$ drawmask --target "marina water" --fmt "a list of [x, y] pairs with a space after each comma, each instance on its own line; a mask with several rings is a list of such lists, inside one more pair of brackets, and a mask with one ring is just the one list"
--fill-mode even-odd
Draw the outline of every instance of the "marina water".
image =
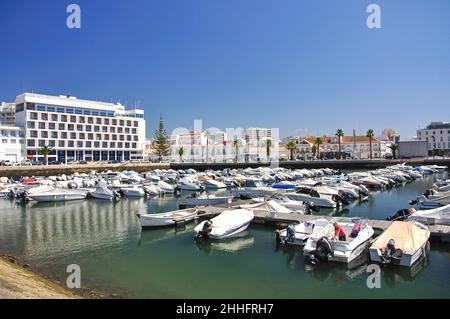
[[[122, 297], [147, 298], [450, 298], [450, 244], [432, 242], [429, 255], [411, 268], [382, 267], [381, 288], [370, 289], [366, 286], [368, 261], [362, 258], [352, 265], [330, 263], [313, 266], [305, 263], [301, 248], [276, 246], [274, 227], [263, 225], [252, 225], [244, 232], [233, 239], [209, 242], [195, 242], [193, 234], [194, 222], [178, 229], [170, 228], [141, 232], [136, 215], [139, 212], [162, 212], [178, 209], [177, 198], [167, 195], [163, 197], [143, 198], [123, 198], [117, 202], [91, 200], [57, 203], [37, 203], [17, 204], [14, 200], [0, 199], [0, 253], [17, 256], [22, 262], [30, 264], [33, 270], [64, 283], [67, 277], [66, 268], [68, 264], [78, 264], [81, 268], [82, 287], [103, 291], [106, 297], [114, 293]], [[448, 177], [448, 172], [424, 178], [390, 190], [373, 192], [368, 201], [353, 204], [340, 211], [322, 210], [319, 214], [339, 216], [360, 216], [372, 219], [384, 219], [400, 209], [409, 207], [408, 201], [415, 198], [439, 178]]]

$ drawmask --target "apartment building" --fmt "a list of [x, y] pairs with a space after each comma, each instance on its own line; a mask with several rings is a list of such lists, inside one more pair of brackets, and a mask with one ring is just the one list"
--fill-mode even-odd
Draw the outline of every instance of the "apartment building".
[[52, 148], [48, 160], [64, 162], [75, 160], [97, 161], [102, 160], [128, 160], [142, 157], [142, 153], [145, 143], [145, 128], [144, 111], [140, 109], [127, 110], [121, 103], [111, 103], [88, 100], [82, 100], [75, 97], [66, 95], [54, 96], [31, 93], [24, 93], [17, 96], [15, 102], [15, 115], [16, 125], [25, 128], [25, 145], [27, 158], [42, 158], [38, 150], [44, 146]]
[[25, 156], [25, 152], [24, 129], [20, 127], [8, 126], [0, 125], [0, 161], [20, 162], [24, 160]]
[[15, 103], [7, 103], [3, 102], [0, 106], [0, 125], [7, 125], [14, 126], [15, 124]]
[[441, 121], [439, 122], [431, 122], [426, 128], [417, 130], [417, 140], [426, 141], [428, 145], [428, 151], [429, 155], [441, 155], [448, 154], [450, 150], [450, 123]]

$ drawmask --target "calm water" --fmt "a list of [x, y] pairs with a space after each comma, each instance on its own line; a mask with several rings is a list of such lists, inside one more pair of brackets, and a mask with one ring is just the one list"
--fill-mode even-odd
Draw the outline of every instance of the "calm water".
[[[237, 238], [208, 244], [194, 242], [192, 230], [195, 224], [191, 224], [182, 229], [163, 229], [141, 232], [136, 216], [137, 211], [159, 212], [177, 209], [177, 203], [173, 196], [148, 199], [123, 199], [116, 203], [93, 200], [57, 204], [33, 203], [18, 205], [13, 201], [0, 199], [0, 253], [17, 255], [22, 261], [31, 264], [33, 269], [64, 282], [66, 277], [65, 269], [68, 264], [80, 264], [82, 271], [82, 286], [116, 294], [124, 297], [153, 298], [323, 298], [345, 297], [364, 298], [450, 298], [450, 245], [431, 243], [430, 255], [412, 269], [394, 268], [382, 270], [381, 289], [370, 289], [366, 287], [367, 263], [363, 258], [350, 266], [339, 264], [324, 264], [312, 267], [304, 262], [301, 249], [290, 247], [277, 248], [272, 227], [253, 225]], [[388, 191], [374, 193], [369, 201], [356, 204], [339, 212], [322, 211], [321, 214], [333, 214], [337, 216], [366, 216], [373, 219], [383, 219], [399, 209], [408, 207], [408, 201], [418, 195], [440, 175], [426, 178]]]

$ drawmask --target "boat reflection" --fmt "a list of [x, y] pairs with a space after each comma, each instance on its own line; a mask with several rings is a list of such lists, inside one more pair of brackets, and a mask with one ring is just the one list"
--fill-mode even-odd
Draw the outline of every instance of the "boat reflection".
[[138, 244], [139, 246], [152, 244], [174, 238], [174, 237], [189, 233], [193, 235], [193, 230], [197, 223], [195, 221], [190, 223], [181, 225], [177, 227], [161, 227], [148, 230], [150, 231], [141, 232], [140, 236], [138, 240]]
[[225, 252], [234, 253], [250, 247], [254, 245], [255, 240], [253, 236], [249, 231], [250, 230], [246, 230], [229, 238], [224, 239], [220, 240], [196, 240], [197, 248], [209, 255], [215, 252]]

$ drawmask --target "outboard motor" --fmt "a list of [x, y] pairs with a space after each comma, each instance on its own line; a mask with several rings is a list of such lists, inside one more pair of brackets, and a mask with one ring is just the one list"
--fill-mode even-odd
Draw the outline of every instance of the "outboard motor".
[[333, 200], [338, 204], [348, 205], [350, 203], [347, 200], [340, 196], [336, 194], [335, 193], [332, 197]]
[[303, 203], [305, 206], [305, 213], [307, 214], [311, 214], [311, 211], [319, 212], [320, 210], [317, 206], [313, 205], [315, 204], [311, 202], [303, 202]]
[[114, 197], [113, 195], [113, 198], [115, 201], [119, 201], [121, 197], [121, 194], [116, 190], [114, 190], [113, 193]]
[[76, 189], [78, 188], [78, 184], [72, 181], [67, 184], [67, 185], [69, 189]]
[[433, 189], [427, 189], [423, 194], [424, 196], [428, 198], [430, 195], [434, 195], [434, 193], [435, 193]]
[[289, 225], [286, 230], [286, 240], [285, 238], [284, 242], [293, 242], [295, 239], [295, 230], [293, 225]]
[[395, 253], [395, 240], [391, 239], [390, 238], [386, 246], [386, 249], [381, 257], [381, 262], [384, 264], [390, 264], [392, 260], [392, 257]]
[[201, 238], [208, 239], [209, 237], [209, 235], [212, 229], [212, 223], [210, 220], [206, 220], [201, 230], [197, 233], [195, 237], [197, 238]]
[[328, 261], [329, 259], [330, 258], [334, 256], [334, 252], [332, 248], [332, 246], [328, 239], [326, 237], [322, 237], [317, 241], [316, 246], [316, 250], [311, 253], [310, 256], [310, 262], [314, 264], [324, 261]]
[[390, 221], [399, 220], [397, 221], [402, 221], [404, 220], [415, 211], [413, 208], [409, 208], [411, 209], [403, 209], [399, 210], [393, 215], [387, 218], [386, 220]]

